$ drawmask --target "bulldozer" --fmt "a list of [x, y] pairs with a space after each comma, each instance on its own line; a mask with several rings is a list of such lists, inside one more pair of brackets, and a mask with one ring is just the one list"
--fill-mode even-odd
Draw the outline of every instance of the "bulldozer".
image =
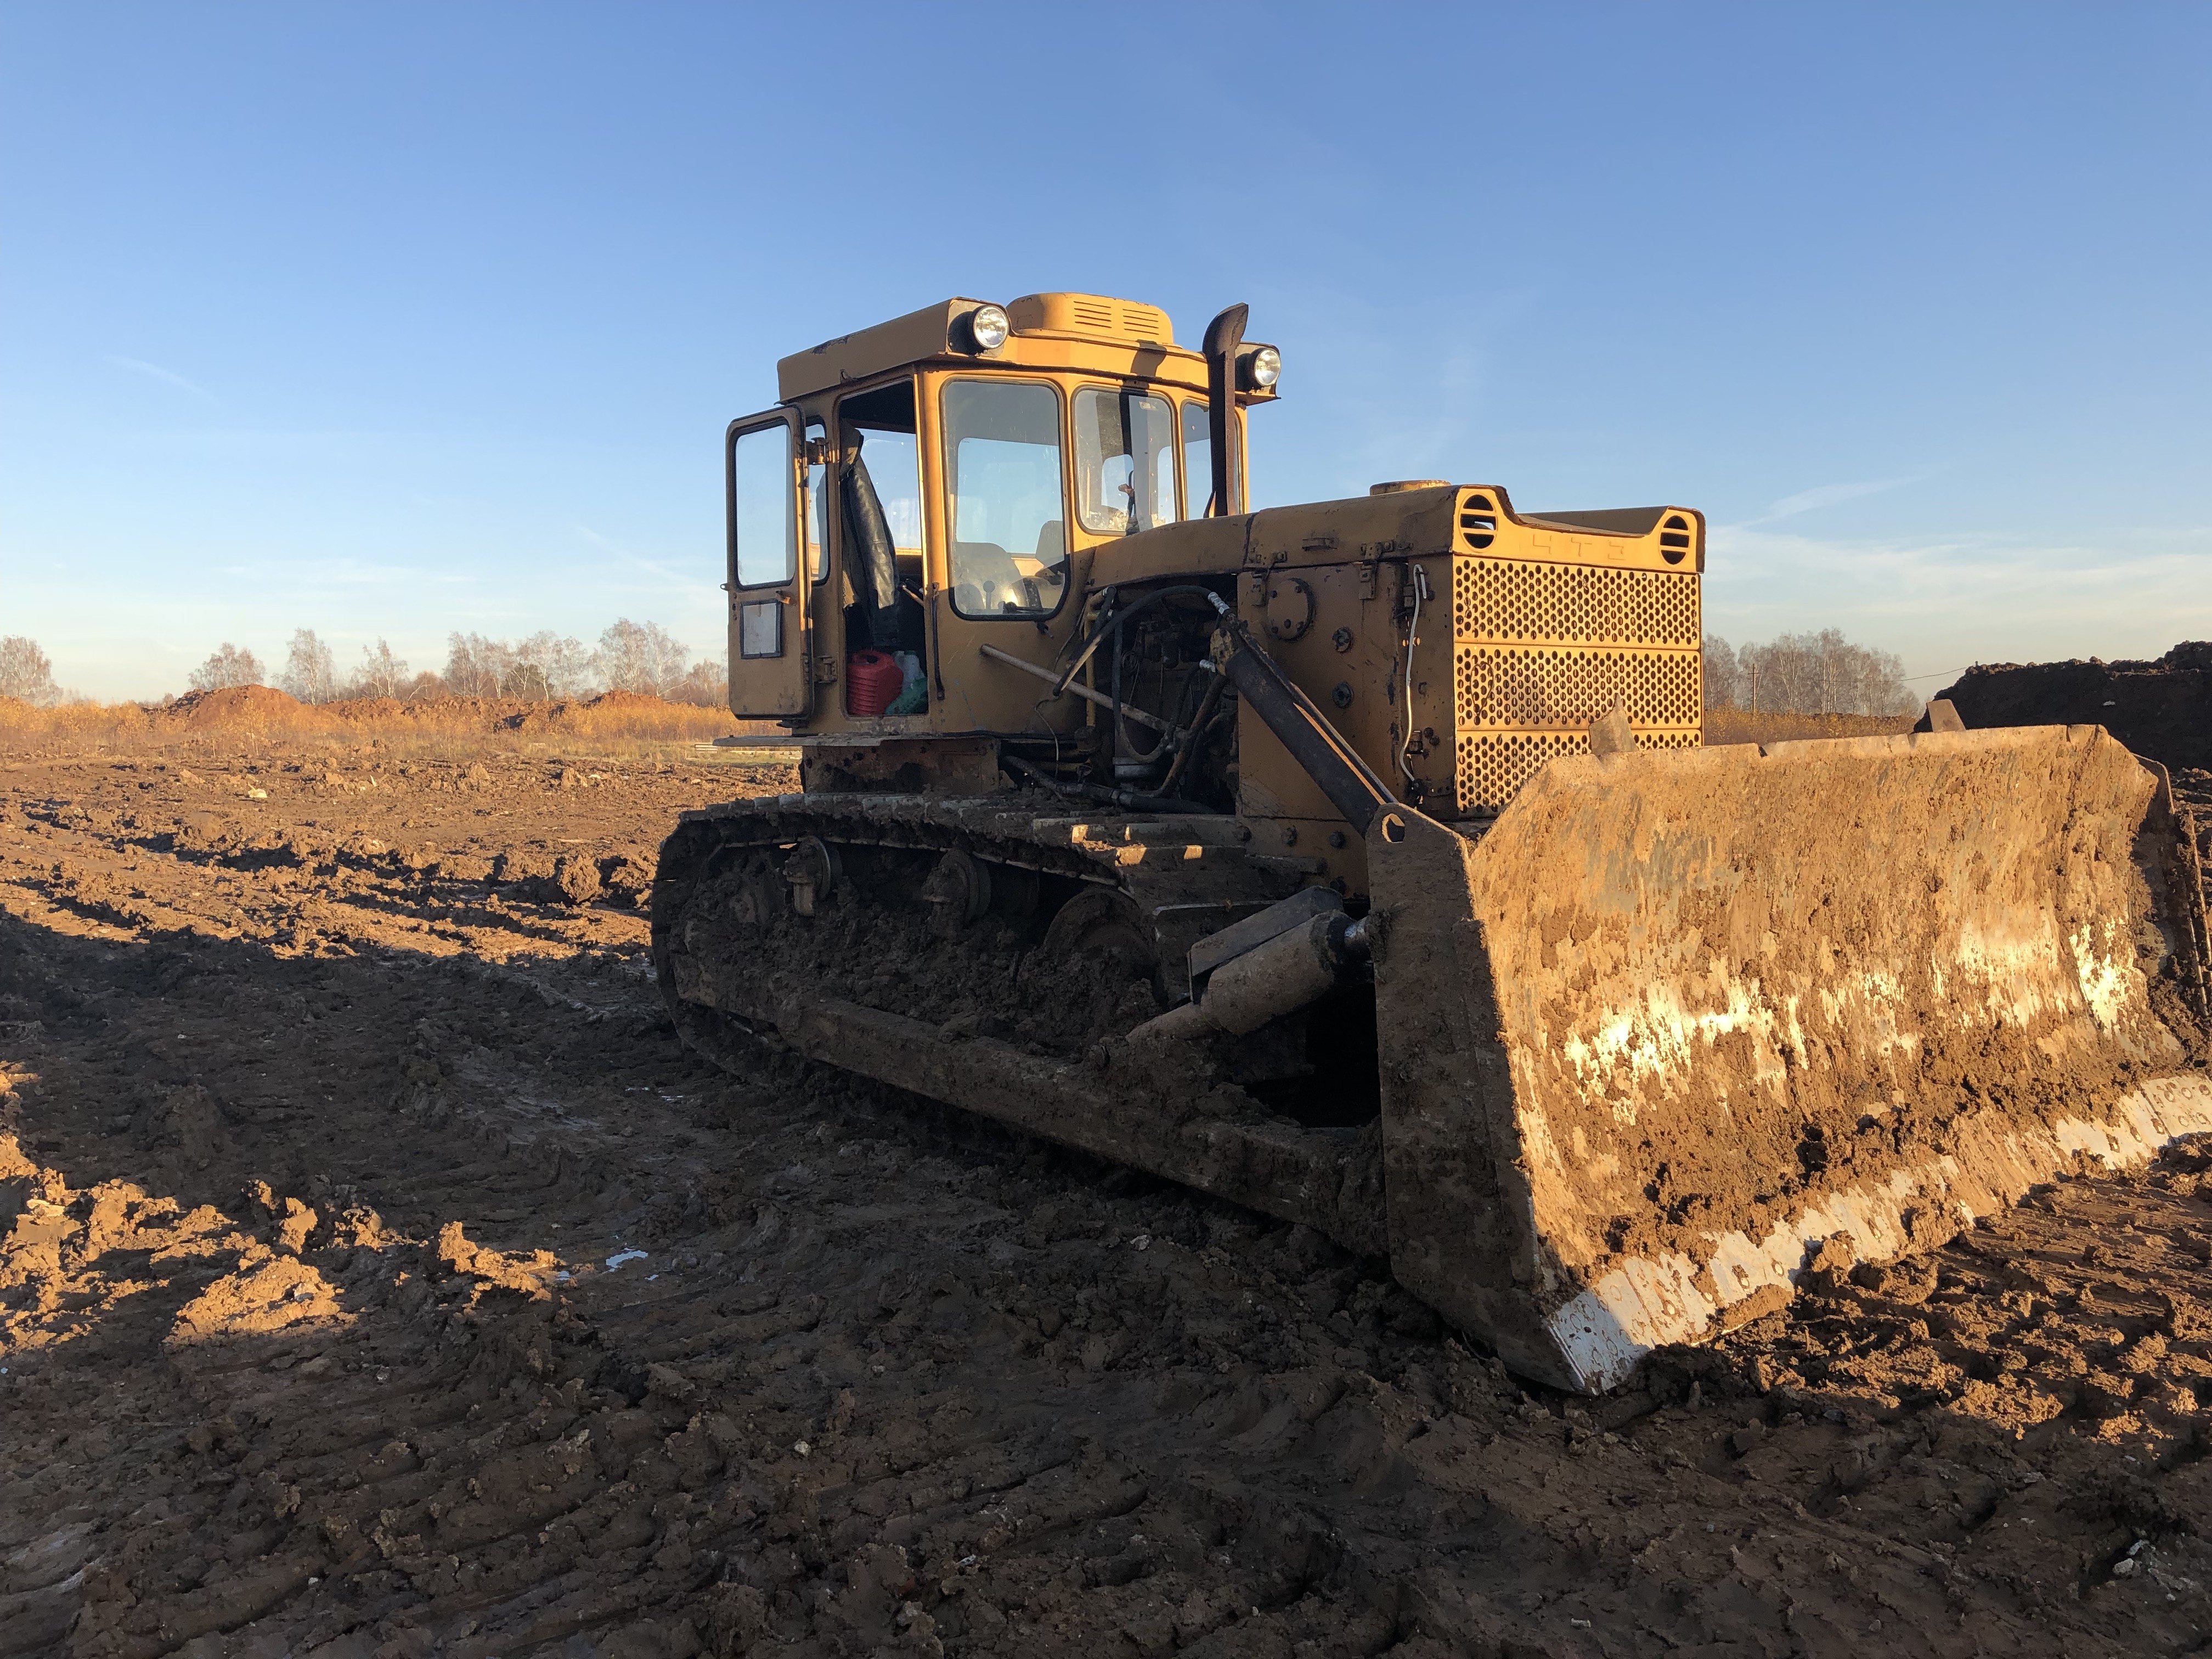
[[791, 750], [801, 788], [686, 812], [662, 847], [650, 905], [654, 969], [683, 1041], [741, 1076], [791, 1052], [1299, 1224], [1366, 1255], [1522, 1376], [1572, 1392], [1617, 1387], [1656, 1346], [1702, 1341], [1781, 1305], [1815, 1253], [1841, 1239], [1863, 1261], [1930, 1248], [2083, 1159], [2117, 1168], [2212, 1124], [2203, 871], [2169, 783], [2097, 726], [2039, 727], [1707, 748], [1701, 740], [1703, 514], [1685, 506], [1522, 512], [1502, 485], [1398, 480], [1356, 498], [1253, 510], [1247, 502], [1247, 420], [1279, 398], [1281, 351], [1245, 337], [1246, 308], [1224, 310], [1192, 350], [1156, 306], [1048, 292], [1000, 304], [957, 297], [781, 359], [775, 406], [732, 422], [725, 437], [730, 708]]

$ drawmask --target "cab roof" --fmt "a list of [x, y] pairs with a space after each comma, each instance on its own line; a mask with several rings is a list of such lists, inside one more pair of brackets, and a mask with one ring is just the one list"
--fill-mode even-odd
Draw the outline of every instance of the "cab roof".
[[[975, 353], [956, 347], [963, 319], [989, 301], [956, 296], [783, 358], [778, 363], [779, 398], [785, 402], [934, 358], [994, 359], [999, 353]], [[1082, 341], [1198, 361], [1198, 355], [1174, 345], [1170, 320], [1161, 308], [1113, 297], [1066, 291], [1026, 295], [1005, 305], [1012, 334], [1018, 337]]]

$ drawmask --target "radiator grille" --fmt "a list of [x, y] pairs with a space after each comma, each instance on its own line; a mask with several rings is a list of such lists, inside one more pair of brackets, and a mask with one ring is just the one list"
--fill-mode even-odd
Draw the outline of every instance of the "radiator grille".
[[[1452, 682], [1457, 807], [1462, 814], [1498, 811], [1550, 758], [1589, 752], [1588, 728], [1618, 706], [1625, 707], [1639, 748], [1671, 750], [1698, 747], [1702, 712], [1699, 589], [1697, 574], [1463, 556], [1452, 561]], [[1482, 527], [1462, 524], [1462, 536], [1470, 538]]]
[[1649, 646], [1696, 647], [1699, 641], [1698, 578], [1692, 574], [1476, 558], [1454, 560], [1454, 634], [1462, 640], [1564, 642], [1604, 641]]
[[[1504, 806], [1547, 761], [1559, 756], [1589, 753], [1587, 732], [1567, 733], [1500, 733], [1462, 735], [1456, 757], [1456, 792], [1461, 812], [1494, 811]], [[1638, 747], [1651, 749], [1690, 749], [1700, 746], [1700, 733], [1692, 731], [1638, 733]]]
[[1700, 720], [1700, 659], [1694, 653], [1649, 653], [1626, 649], [1498, 648], [1461, 644], [1455, 652], [1455, 722], [1462, 732], [1482, 727], [1585, 729], [1619, 703], [1626, 705], [1632, 727], [1695, 726]]

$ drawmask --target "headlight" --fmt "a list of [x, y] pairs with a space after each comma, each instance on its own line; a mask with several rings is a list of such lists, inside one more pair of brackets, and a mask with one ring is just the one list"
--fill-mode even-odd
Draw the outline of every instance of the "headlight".
[[1245, 390], [1271, 390], [1280, 379], [1281, 362], [1279, 351], [1271, 344], [1247, 347], [1238, 356], [1239, 382]]
[[975, 349], [984, 351], [994, 350], [1004, 345], [1010, 335], [1010, 323], [1006, 311], [997, 304], [983, 305], [969, 314], [966, 319], [968, 332]]

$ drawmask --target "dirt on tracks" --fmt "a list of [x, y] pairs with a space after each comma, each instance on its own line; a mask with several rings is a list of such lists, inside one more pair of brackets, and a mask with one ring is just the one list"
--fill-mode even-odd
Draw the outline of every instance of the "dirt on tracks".
[[2201, 1153], [2182, 1148], [2142, 1179], [2074, 1178], [1917, 1264], [1820, 1263], [1799, 1301], [1704, 1352], [1662, 1354], [1637, 1389], [1587, 1402], [1523, 1388], [1363, 1263], [1313, 1236], [798, 1065], [742, 1082], [701, 1067], [675, 1044], [645, 970], [642, 867], [674, 812], [788, 774], [520, 759], [386, 763], [264, 752], [161, 761], [38, 759], [0, 770], [0, 1654], [335, 1656], [807, 1654], [1340, 1656], [2160, 1652], [2202, 1645], [2212, 1506], [2212, 1189]]

